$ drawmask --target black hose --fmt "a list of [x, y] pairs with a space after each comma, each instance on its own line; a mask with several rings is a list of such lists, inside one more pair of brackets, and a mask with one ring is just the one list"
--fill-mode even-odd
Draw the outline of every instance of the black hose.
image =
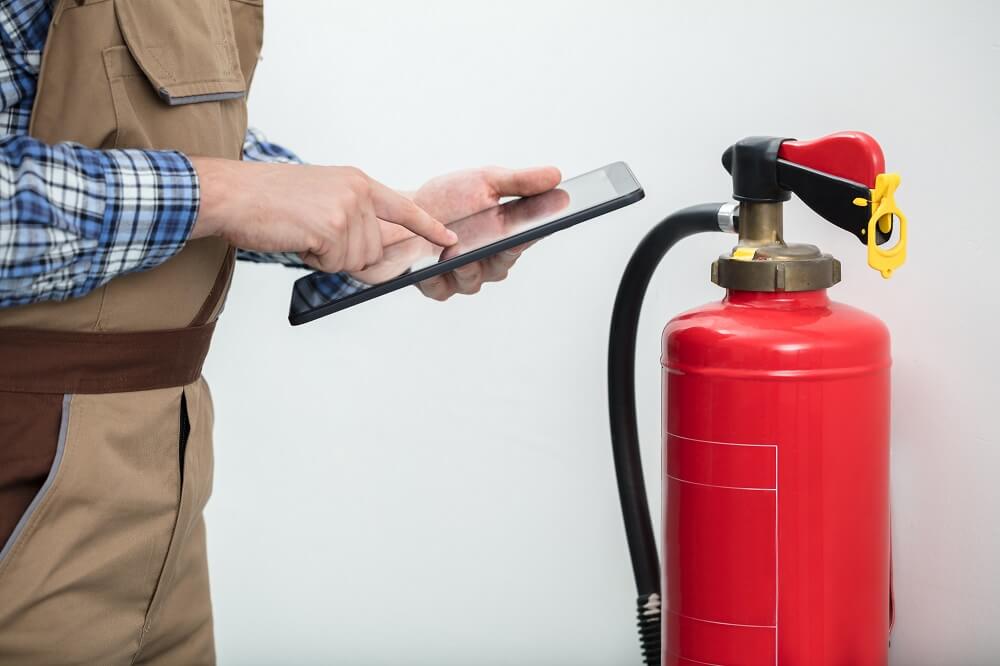
[[694, 206], [675, 212], [656, 225], [642, 240], [632, 255], [621, 280], [614, 305], [610, 332], [608, 362], [608, 384], [610, 419], [613, 453], [619, 495], [637, 591], [640, 641], [645, 664], [661, 664], [660, 568], [643, 476], [639, 446], [635, 400], [635, 358], [636, 338], [642, 302], [651, 277], [666, 253], [681, 239], [701, 232], [720, 231], [718, 214], [723, 204], [715, 203]]

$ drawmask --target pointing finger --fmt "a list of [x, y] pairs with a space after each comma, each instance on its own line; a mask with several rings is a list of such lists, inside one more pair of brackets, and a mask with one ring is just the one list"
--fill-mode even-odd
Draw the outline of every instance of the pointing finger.
[[382, 219], [404, 227], [416, 234], [439, 246], [446, 247], [453, 245], [458, 240], [454, 232], [450, 230], [409, 199], [376, 181], [371, 181], [372, 193], [372, 198], [377, 216]]

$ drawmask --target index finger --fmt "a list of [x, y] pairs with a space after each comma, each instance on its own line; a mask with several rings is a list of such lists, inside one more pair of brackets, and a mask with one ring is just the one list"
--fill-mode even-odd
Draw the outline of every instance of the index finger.
[[371, 184], [372, 198], [376, 214], [381, 219], [401, 226], [437, 245], [445, 247], [453, 245], [457, 240], [456, 234], [409, 199], [388, 187], [373, 180]]

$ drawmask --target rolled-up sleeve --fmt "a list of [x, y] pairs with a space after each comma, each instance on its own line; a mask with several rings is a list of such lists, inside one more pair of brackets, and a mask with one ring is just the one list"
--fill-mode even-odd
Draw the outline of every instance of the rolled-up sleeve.
[[188, 158], [176, 151], [95, 150], [73, 143], [48, 145], [26, 136], [0, 138], [0, 307], [80, 297], [121, 274], [151, 269], [178, 253], [189, 238], [197, 216], [199, 201], [198, 177]]

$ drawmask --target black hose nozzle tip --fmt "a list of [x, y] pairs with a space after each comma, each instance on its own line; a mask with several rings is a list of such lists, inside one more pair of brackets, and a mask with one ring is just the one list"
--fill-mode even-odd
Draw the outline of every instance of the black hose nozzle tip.
[[661, 602], [659, 593], [652, 593], [637, 597], [637, 607], [638, 627], [641, 650], [644, 664], [651, 666], [658, 666], [661, 662]]

